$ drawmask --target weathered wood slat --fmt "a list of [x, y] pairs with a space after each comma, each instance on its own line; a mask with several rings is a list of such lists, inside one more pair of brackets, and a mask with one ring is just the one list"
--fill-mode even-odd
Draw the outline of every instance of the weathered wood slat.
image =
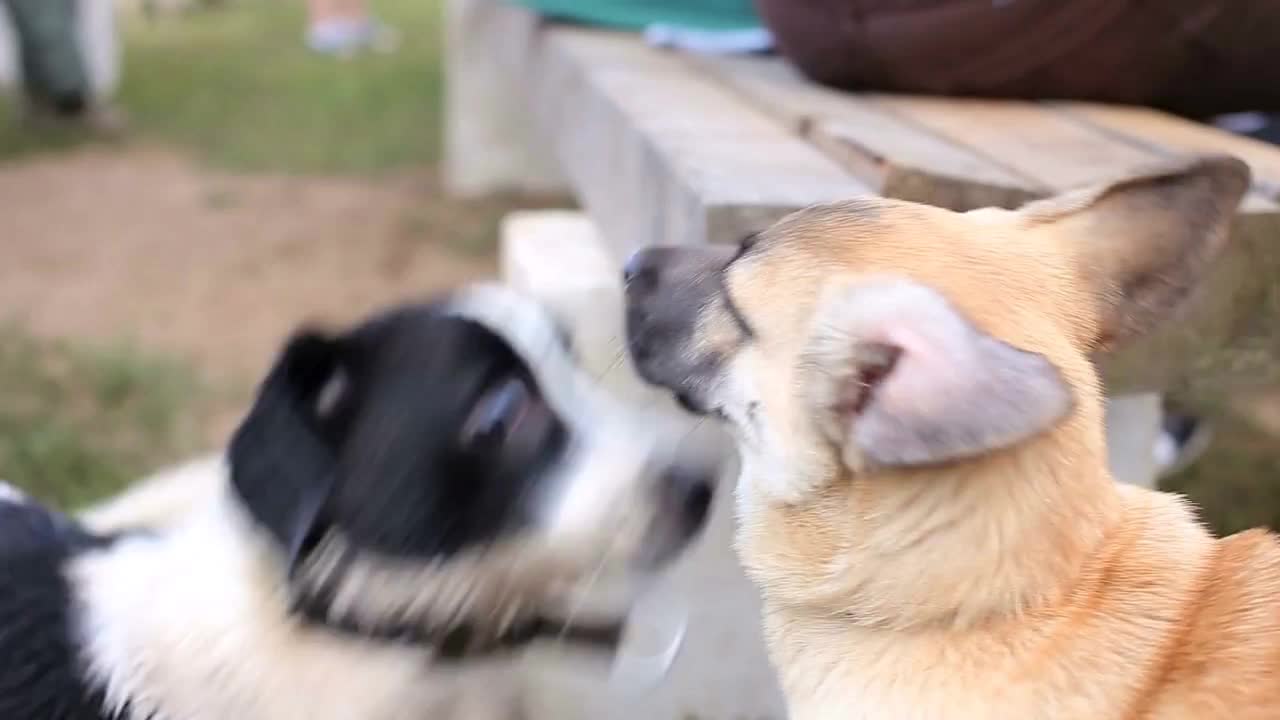
[[747, 57], [707, 57], [688, 60], [696, 68], [713, 75], [764, 112], [770, 113], [885, 196], [924, 202], [960, 210], [986, 206], [1013, 207], [1049, 190], [1032, 178], [993, 163], [958, 142], [953, 142], [896, 116], [860, 96], [829, 89], [806, 80], [782, 59]]
[[[1032, 198], [1124, 172], [1174, 152], [1227, 152], [1239, 155], [1253, 164], [1262, 196], [1280, 196], [1280, 149], [1149, 109], [1075, 103], [1046, 104], [844, 93], [810, 82], [782, 59], [751, 57], [693, 57], [687, 62], [716, 78], [826, 152], [883, 195], [959, 209], [989, 205], [1014, 206]], [[1255, 196], [1248, 201], [1246, 211], [1272, 207]]]
[[527, 44], [532, 36], [530, 25], [511, 27], [510, 16], [489, 0], [451, 0], [445, 4], [445, 82], [442, 177], [449, 193], [464, 196], [481, 196], [503, 191], [562, 192], [567, 189], [557, 163], [544, 146], [538, 144], [529, 127], [522, 121], [523, 99], [514, 86], [515, 80], [494, 55], [486, 38], [497, 36], [509, 38], [511, 42]]
[[603, 230], [611, 250], [619, 255], [655, 242], [731, 241], [807, 204], [870, 192], [869, 188], [806, 142], [709, 79], [693, 73], [676, 56], [644, 46], [635, 36], [540, 23], [525, 10], [507, 7], [512, 36], [493, 36], [493, 51], [506, 59], [510, 72], [521, 78], [536, 123], [551, 144], [585, 207]]
[[[908, 121], [914, 122], [972, 150], [993, 162], [1054, 191], [1060, 191], [1113, 178], [1177, 154], [1205, 151], [1232, 152], [1224, 147], [1191, 146], [1184, 143], [1166, 143], [1153, 138], [1141, 142], [1083, 121], [1079, 117], [1059, 111], [1055, 105], [1015, 101], [995, 101], [929, 97], [866, 95], [870, 100]], [[1254, 192], [1246, 199], [1241, 211], [1271, 213], [1277, 206], [1260, 193]], [[1181, 121], [1165, 116], [1173, 125]], [[1165, 134], [1173, 132], [1166, 124]]]
[[1254, 187], [1272, 200], [1280, 198], [1280, 148], [1262, 141], [1234, 134], [1147, 108], [1072, 102], [1055, 104], [1056, 108], [1114, 135], [1123, 142], [1142, 147], [1158, 146], [1162, 148], [1187, 152], [1222, 152], [1236, 155], [1250, 164], [1254, 172]]
[[870, 101], [903, 119], [918, 124], [954, 142], [963, 144], [992, 162], [1022, 176], [1031, 178], [1047, 188], [1057, 191], [1104, 180], [1160, 159], [1157, 153], [1122, 142], [1077, 123], [1035, 103], [879, 95], [867, 95]]

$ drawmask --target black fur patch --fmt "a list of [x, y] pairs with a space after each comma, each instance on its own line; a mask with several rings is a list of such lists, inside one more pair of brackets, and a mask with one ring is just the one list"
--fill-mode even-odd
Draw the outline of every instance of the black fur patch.
[[[567, 427], [543, 399], [532, 371], [506, 341], [478, 323], [443, 313], [434, 304], [399, 307], [338, 336], [303, 330], [289, 342], [259, 390], [257, 401], [231, 442], [230, 455], [232, 481], [249, 511], [283, 546], [294, 571], [328, 530], [338, 528], [354, 547], [387, 556], [430, 562], [473, 546], [492, 543], [533, 523], [546, 470], [562, 458], [567, 444]], [[322, 598], [294, 598], [313, 618], [324, 613]]]
[[64, 573], [68, 561], [80, 553], [108, 546], [113, 539], [94, 537], [67, 517], [35, 504], [0, 501], [0, 718], [7, 720], [114, 720], [128, 716], [105, 713], [103, 691], [87, 682], [75, 632], [76, 614], [71, 589]]

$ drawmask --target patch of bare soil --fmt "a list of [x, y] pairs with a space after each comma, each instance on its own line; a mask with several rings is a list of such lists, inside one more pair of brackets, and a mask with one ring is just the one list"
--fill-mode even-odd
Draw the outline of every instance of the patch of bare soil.
[[221, 380], [251, 381], [264, 370], [285, 336], [302, 321], [346, 322], [387, 303], [429, 295], [447, 286], [493, 274], [492, 235], [499, 208], [492, 205], [460, 205], [442, 198], [431, 175], [372, 180], [231, 175], [210, 171], [165, 150], [125, 148], [86, 150], [0, 167], [0, 319], [14, 319], [37, 334], [100, 341], [128, 340], [193, 361], [208, 376]]

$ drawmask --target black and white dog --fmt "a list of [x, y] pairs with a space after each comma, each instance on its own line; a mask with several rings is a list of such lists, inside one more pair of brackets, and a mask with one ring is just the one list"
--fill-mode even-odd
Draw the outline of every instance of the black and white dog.
[[399, 307], [339, 335], [300, 330], [282, 351], [224, 457], [183, 466], [161, 484], [154, 527], [130, 531], [110, 510], [88, 524], [48, 511], [8, 488], [0, 499], [0, 719], [14, 720], [418, 720], [450, 716], [454, 681], [464, 670], [542, 637], [576, 637], [608, 644], [616, 638], [622, 618], [610, 615], [585, 628], [572, 623], [575, 603], [596, 579], [649, 576], [677, 555], [698, 532], [707, 513], [716, 469], [701, 458], [684, 456], [658, 426], [614, 403], [575, 362], [555, 322], [538, 304], [497, 286], [472, 286], [432, 304]]

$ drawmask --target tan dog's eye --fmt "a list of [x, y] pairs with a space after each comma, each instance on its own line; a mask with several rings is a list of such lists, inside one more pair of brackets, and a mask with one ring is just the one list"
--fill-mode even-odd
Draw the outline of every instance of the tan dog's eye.
[[738, 250], [729, 261], [726, 265], [726, 268], [745, 255], [756, 246], [759, 240], [759, 232], [753, 232], [740, 239], [738, 246]]

